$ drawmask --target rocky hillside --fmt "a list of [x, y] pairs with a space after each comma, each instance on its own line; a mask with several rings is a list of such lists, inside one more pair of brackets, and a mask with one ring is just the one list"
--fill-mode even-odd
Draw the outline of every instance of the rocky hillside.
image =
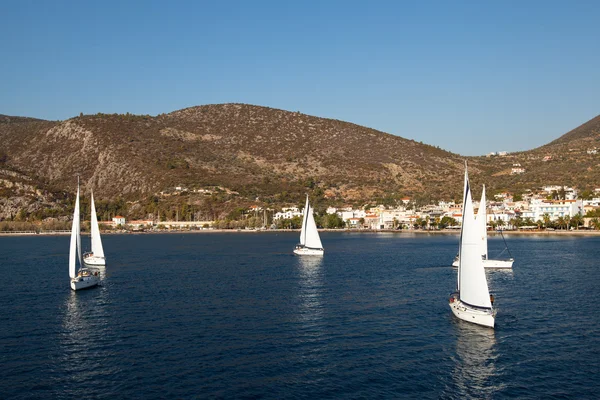
[[268, 108], [237, 104], [225, 104], [195, 107], [153, 117], [128, 115], [87, 115], [61, 122], [27, 121], [0, 122], [1, 150], [7, 155], [7, 163], [23, 172], [38, 176], [50, 184], [73, 190], [76, 175], [80, 174], [86, 188], [93, 188], [98, 196], [109, 197], [122, 196], [132, 199], [181, 185], [193, 188], [220, 185], [247, 196], [269, 196], [304, 185], [310, 179], [330, 196], [344, 198], [367, 197], [382, 191], [400, 191], [408, 194], [425, 191], [441, 194], [448, 191], [447, 177], [460, 175], [462, 164], [461, 157], [431, 146], [345, 122]]
[[[486, 180], [492, 184], [496, 189], [518, 190], [538, 187], [544, 185], [562, 185], [575, 186], [582, 190], [590, 190], [600, 187], [600, 115], [574, 129], [548, 144], [532, 150], [510, 154], [505, 157], [478, 157], [474, 159], [482, 169]], [[515, 175], [510, 174], [512, 169], [516, 164], [526, 170], [523, 174]]]
[[[299, 201], [307, 191], [332, 203], [359, 201], [388, 196], [422, 196], [433, 199], [461, 197], [464, 157], [421, 143], [346, 122], [269, 108], [239, 104], [223, 104], [193, 107], [154, 117], [134, 115], [84, 115], [61, 122], [44, 121], [28, 118], [0, 116], [0, 166], [29, 178], [52, 193], [74, 192], [77, 174], [81, 176], [83, 191], [93, 189], [98, 199], [113, 200], [119, 198], [133, 202], [179, 186], [192, 190], [218, 187], [243, 199], [277, 204]], [[517, 190], [548, 184], [563, 184], [584, 187], [600, 186], [600, 155], [587, 153], [599, 143], [600, 116], [541, 148], [502, 157], [469, 157], [470, 175], [475, 186], [485, 182], [490, 190]], [[519, 164], [527, 171], [520, 175], [510, 175], [513, 164]]]

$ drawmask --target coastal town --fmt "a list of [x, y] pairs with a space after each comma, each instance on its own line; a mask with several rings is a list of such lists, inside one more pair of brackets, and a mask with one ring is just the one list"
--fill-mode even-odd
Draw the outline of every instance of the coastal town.
[[[576, 188], [562, 186], [546, 186], [537, 191], [529, 191], [521, 195], [517, 195], [507, 192], [497, 194], [486, 201], [487, 224], [489, 229], [504, 230], [523, 230], [556, 229], [571, 230], [600, 229], [598, 210], [600, 210], [600, 187], [583, 198]], [[424, 230], [459, 229], [462, 221], [462, 204], [451, 201], [440, 201], [436, 204], [416, 206], [410, 197], [401, 198], [401, 204], [393, 206], [370, 205], [360, 208], [350, 206], [338, 207], [329, 207], [317, 217], [319, 228], [337, 228], [363, 230]], [[114, 217], [109, 221], [99, 221], [101, 227], [105, 230], [147, 231], [217, 229], [296, 229], [303, 214], [303, 209], [297, 206], [285, 207], [279, 209], [265, 208], [254, 205], [242, 212], [238, 221], [214, 221], [186, 220], [156, 221], [152, 219], [138, 220], [129, 220], [119, 215]], [[474, 205], [477, 210], [482, 205], [478, 199], [474, 199]]]

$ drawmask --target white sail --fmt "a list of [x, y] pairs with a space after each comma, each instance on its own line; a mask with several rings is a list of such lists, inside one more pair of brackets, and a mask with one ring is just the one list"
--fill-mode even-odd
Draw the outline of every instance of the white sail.
[[[464, 176], [463, 195], [463, 205], [462, 209], [463, 215], [463, 222], [461, 225], [461, 238], [460, 242], [462, 242], [462, 238], [464, 225], [464, 213], [467, 195], [468, 185], [469, 184], [468, 179], [467, 166], [465, 161], [465, 172]], [[457, 284], [457, 290], [460, 291], [460, 273], [458, 273]], [[461, 246], [459, 242], [459, 246], [458, 259], [460, 259], [461, 251]]]
[[487, 227], [486, 199], [485, 192], [485, 185], [483, 185], [482, 195], [479, 208], [476, 219], [477, 224], [481, 233], [480, 245], [481, 247], [481, 254], [487, 261], [488, 255]]
[[[76, 256], [77, 251], [79, 235], [80, 228], [79, 227], [79, 184], [78, 186], [75, 205], [74, 209], [72, 226], [70, 242], [69, 261], [69, 275], [72, 279], [76, 277]], [[81, 263], [81, 257], [80, 260]]]
[[476, 224], [470, 189], [467, 175], [465, 173], [466, 185], [465, 196], [463, 210], [463, 220], [461, 232], [460, 255], [458, 275], [460, 283], [460, 300], [472, 306], [487, 308], [492, 308], [487, 282], [480, 250], [481, 237], [480, 230]]
[[104, 253], [100, 234], [94, 200], [92, 191], [91, 198], [91, 250], [94, 256], [99, 257], [104, 257]]
[[309, 204], [308, 208], [306, 224], [305, 229], [305, 240], [306, 238], [305, 246], [309, 248], [320, 249], [322, 248], [322, 244], [320, 238], [314, 218], [313, 214], [313, 210]]
[[303, 219], [301, 228], [300, 241], [300, 245], [305, 246], [306, 244], [306, 230], [307, 220], [309, 212], [309, 201], [308, 196], [307, 194], [305, 206], [303, 212]]
[[77, 215], [76, 222], [77, 220], [77, 253], [80, 267], [84, 266], [83, 265], [82, 255], [81, 236], [81, 228], [80, 211], [79, 190], [79, 184], [78, 186], [78, 190], [75, 209], [76, 209]]

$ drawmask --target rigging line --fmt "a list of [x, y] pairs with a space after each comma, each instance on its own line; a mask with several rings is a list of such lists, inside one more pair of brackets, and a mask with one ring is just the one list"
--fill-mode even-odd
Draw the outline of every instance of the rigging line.
[[[510, 249], [509, 249], [506, 241], [503, 235], [503, 233], [501, 229], [500, 230], [496, 230], [500, 232], [502, 238], [505, 245], [505, 249], [503, 250], [501, 254], [506, 250], [511, 258], [513, 258], [512, 253], [511, 255]], [[495, 216], [494, 210], [492, 208], [491, 211], [494, 216]]]
[[503, 235], [502, 230], [500, 231], [501, 235], [501, 238], [502, 236], [505, 245], [505, 249], [508, 253], [510, 257], [510, 258], [514, 258], [513, 257], [508, 247], [505, 239]]

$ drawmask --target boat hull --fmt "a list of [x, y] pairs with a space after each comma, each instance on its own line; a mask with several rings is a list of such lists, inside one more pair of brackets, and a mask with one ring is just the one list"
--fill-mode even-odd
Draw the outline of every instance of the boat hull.
[[497, 260], [489, 259], [483, 261], [484, 268], [497, 269], [511, 269], [514, 261], [514, 259]]
[[83, 261], [86, 265], [90, 266], [99, 267], [105, 267], [105, 265], [106, 261], [104, 257], [100, 257], [91, 255], [87, 256], [84, 255]]
[[324, 254], [324, 250], [322, 249], [315, 249], [304, 247], [300, 247], [302, 248], [297, 248], [293, 250], [294, 254], [299, 255], [308, 255], [323, 256]]
[[453, 293], [449, 300], [449, 305], [454, 315], [461, 320], [483, 326], [494, 328], [495, 322], [495, 310], [482, 309], [474, 308], [460, 301], [458, 293]]
[[[515, 259], [498, 260], [486, 259], [488, 260], [483, 260], [483, 264], [484, 268], [489, 269], [511, 269]], [[459, 260], [455, 259], [452, 264], [452, 268], [453, 267], [457, 268], [459, 265]]]
[[98, 285], [99, 281], [98, 275], [97, 277], [93, 275], [91, 276], [78, 277], [71, 279], [71, 289], [76, 291], [79, 290], [90, 288]]

